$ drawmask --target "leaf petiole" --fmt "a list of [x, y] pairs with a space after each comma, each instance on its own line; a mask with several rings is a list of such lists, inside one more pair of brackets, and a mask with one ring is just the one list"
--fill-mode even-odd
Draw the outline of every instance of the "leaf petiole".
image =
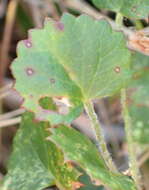
[[106, 164], [110, 171], [117, 172], [116, 166], [114, 164], [110, 155], [109, 151], [108, 151], [106, 143], [104, 137], [101, 126], [98, 120], [96, 113], [95, 113], [92, 101], [89, 100], [89, 101], [85, 103], [85, 109], [88, 115], [91, 122], [91, 125], [95, 133], [96, 138], [96, 142], [102, 156]]

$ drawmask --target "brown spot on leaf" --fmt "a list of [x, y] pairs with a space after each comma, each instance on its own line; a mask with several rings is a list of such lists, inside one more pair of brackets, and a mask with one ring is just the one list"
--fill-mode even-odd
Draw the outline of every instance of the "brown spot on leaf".
[[72, 185], [73, 189], [78, 189], [84, 186], [85, 186], [85, 185], [81, 183], [78, 181], [79, 182], [75, 181], [77, 182], [72, 182]]
[[28, 68], [27, 67], [26, 72], [28, 76], [32, 76], [34, 74], [34, 70], [32, 68]]
[[54, 78], [50, 78], [50, 82], [51, 84], [55, 84], [55, 79]]
[[118, 66], [114, 68], [114, 70], [116, 73], [120, 73], [121, 70], [119, 66]]
[[31, 94], [29, 96], [29, 98], [33, 99], [31, 98], [35, 97]]
[[31, 48], [32, 46], [32, 42], [31, 44], [30, 40], [24, 40], [24, 43], [27, 48]]
[[140, 73], [136, 73], [131, 77], [135, 80], [138, 80], [141, 76], [141, 74]]
[[137, 7], [135, 6], [133, 6], [131, 10], [131, 11], [136, 12]]

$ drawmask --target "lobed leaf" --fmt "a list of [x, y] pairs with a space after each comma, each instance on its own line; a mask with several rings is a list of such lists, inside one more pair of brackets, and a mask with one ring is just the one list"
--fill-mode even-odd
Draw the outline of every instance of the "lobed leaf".
[[63, 150], [67, 157], [67, 159], [74, 161], [82, 167], [91, 178], [95, 180], [100, 180], [102, 184], [107, 185], [112, 189], [115, 190], [134, 190], [135, 186], [131, 179], [119, 173], [113, 173], [108, 170], [104, 162], [95, 145], [86, 137], [72, 128], [69, 128], [65, 126], [60, 126], [59, 128], [53, 129], [52, 130], [52, 134], [50, 138], [53, 141], [60, 146], [61, 149]]
[[[19, 43], [17, 51], [18, 53], [18, 57], [12, 65], [12, 70], [16, 80], [15, 89], [23, 96], [24, 100], [23, 106], [27, 109], [35, 112], [38, 119], [41, 120], [47, 120], [54, 124], [63, 123], [69, 123], [79, 115], [82, 110], [82, 103], [88, 99], [93, 99], [99, 97], [103, 97], [112, 95], [126, 85], [131, 75], [129, 64], [131, 55], [129, 51], [126, 47], [125, 39], [122, 33], [120, 32], [113, 31], [107, 21], [103, 20], [97, 21], [86, 15], [83, 15], [77, 18], [69, 14], [64, 14], [61, 21], [57, 22], [47, 19], [43, 29], [30, 30], [29, 35], [29, 39]], [[70, 111], [67, 115], [62, 115], [51, 112], [47, 109], [41, 108], [39, 102], [42, 97], [57, 97], [61, 98], [63, 97], [68, 99], [70, 103]]]
[[93, 2], [98, 8], [110, 10], [118, 13], [119, 12], [123, 14], [125, 16], [129, 18], [139, 19], [140, 18], [147, 18], [149, 14], [149, 0], [92, 0]]

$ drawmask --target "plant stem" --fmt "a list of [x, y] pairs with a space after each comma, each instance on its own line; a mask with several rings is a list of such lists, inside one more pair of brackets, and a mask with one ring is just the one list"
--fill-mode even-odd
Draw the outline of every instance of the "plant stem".
[[110, 171], [117, 172], [117, 170], [113, 162], [109, 152], [108, 151], [106, 143], [104, 137], [101, 126], [98, 121], [97, 116], [94, 110], [93, 103], [90, 101], [89, 101], [85, 103], [85, 109], [88, 115], [91, 122], [92, 127], [95, 133], [97, 145], [100, 150], [102, 156], [105, 161], [106, 164]]
[[138, 165], [137, 162], [136, 154], [135, 153], [135, 149], [136, 149], [134, 145], [133, 138], [133, 134], [131, 126], [131, 120], [128, 109], [127, 104], [126, 90], [124, 89], [122, 89], [121, 92], [121, 98], [122, 112], [125, 124], [125, 129], [126, 137], [128, 144], [129, 160], [129, 165], [131, 174], [133, 179], [134, 179], [136, 186], [138, 190], [141, 190], [141, 178]]
[[123, 24], [123, 15], [121, 13], [117, 13], [116, 15], [116, 19], [115, 20], [116, 23], [120, 28]]

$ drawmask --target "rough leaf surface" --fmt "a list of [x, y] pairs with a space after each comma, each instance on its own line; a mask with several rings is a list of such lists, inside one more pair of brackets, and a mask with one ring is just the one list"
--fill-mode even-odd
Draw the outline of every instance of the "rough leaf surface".
[[100, 180], [104, 185], [108, 185], [111, 189], [116, 190], [132, 190], [136, 189], [131, 179], [119, 173], [113, 173], [108, 170], [95, 145], [91, 143], [91, 141], [86, 137], [72, 128], [69, 128], [65, 126], [61, 126], [61, 127], [54, 129], [52, 129], [52, 136], [49, 138], [61, 147], [68, 159], [74, 161], [80, 165], [92, 179]]
[[8, 169], [8, 173], [5, 178], [2, 186], [0, 190], [42, 190], [47, 187], [55, 184], [61, 189], [65, 190], [69, 190], [73, 189], [73, 183], [77, 181], [79, 174], [73, 167], [64, 162], [64, 156], [62, 152], [52, 142], [45, 140], [49, 134], [47, 130], [48, 124], [44, 122], [37, 123], [33, 122], [33, 114], [29, 113], [25, 113], [21, 126], [15, 138], [14, 149], [9, 162]]
[[149, 14], [149, 0], [92, 0], [95, 5], [100, 8], [103, 9], [111, 10], [111, 11], [123, 13], [122, 14], [127, 17], [136, 19], [139, 18], [147, 18]]
[[[82, 110], [82, 102], [88, 99], [113, 95], [116, 92], [126, 84], [131, 74], [129, 66], [130, 60], [130, 53], [126, 46], [123, 34], [120, 32], [113, 31], [109, 24], [104, 20], [97, 21], [86, 15], [83, 15], [77, 18], [65, 13], [59, 22], [55, 22], [52, 20], [47, 19], [43, 29], [37, 30], [37, 29], [29, 31], [29, 39], [19, 43], [17, 51], [18, 53], [18, 57], [12, 65], [12, 70], [16, 80], [15, 87], [24, 99], [23, 106], [32, 111], [37, 113], [39, 120], [49, 120], [53, 123], [62, 123], [66, 121], [68, 123], [78, 116]], [[54, 97], [64, 97], [70, 100], [70, 110], [69, 114], [63, 116], [52, 114], [49, 110], [41, 108], [38, 101], [45, 96]]]

